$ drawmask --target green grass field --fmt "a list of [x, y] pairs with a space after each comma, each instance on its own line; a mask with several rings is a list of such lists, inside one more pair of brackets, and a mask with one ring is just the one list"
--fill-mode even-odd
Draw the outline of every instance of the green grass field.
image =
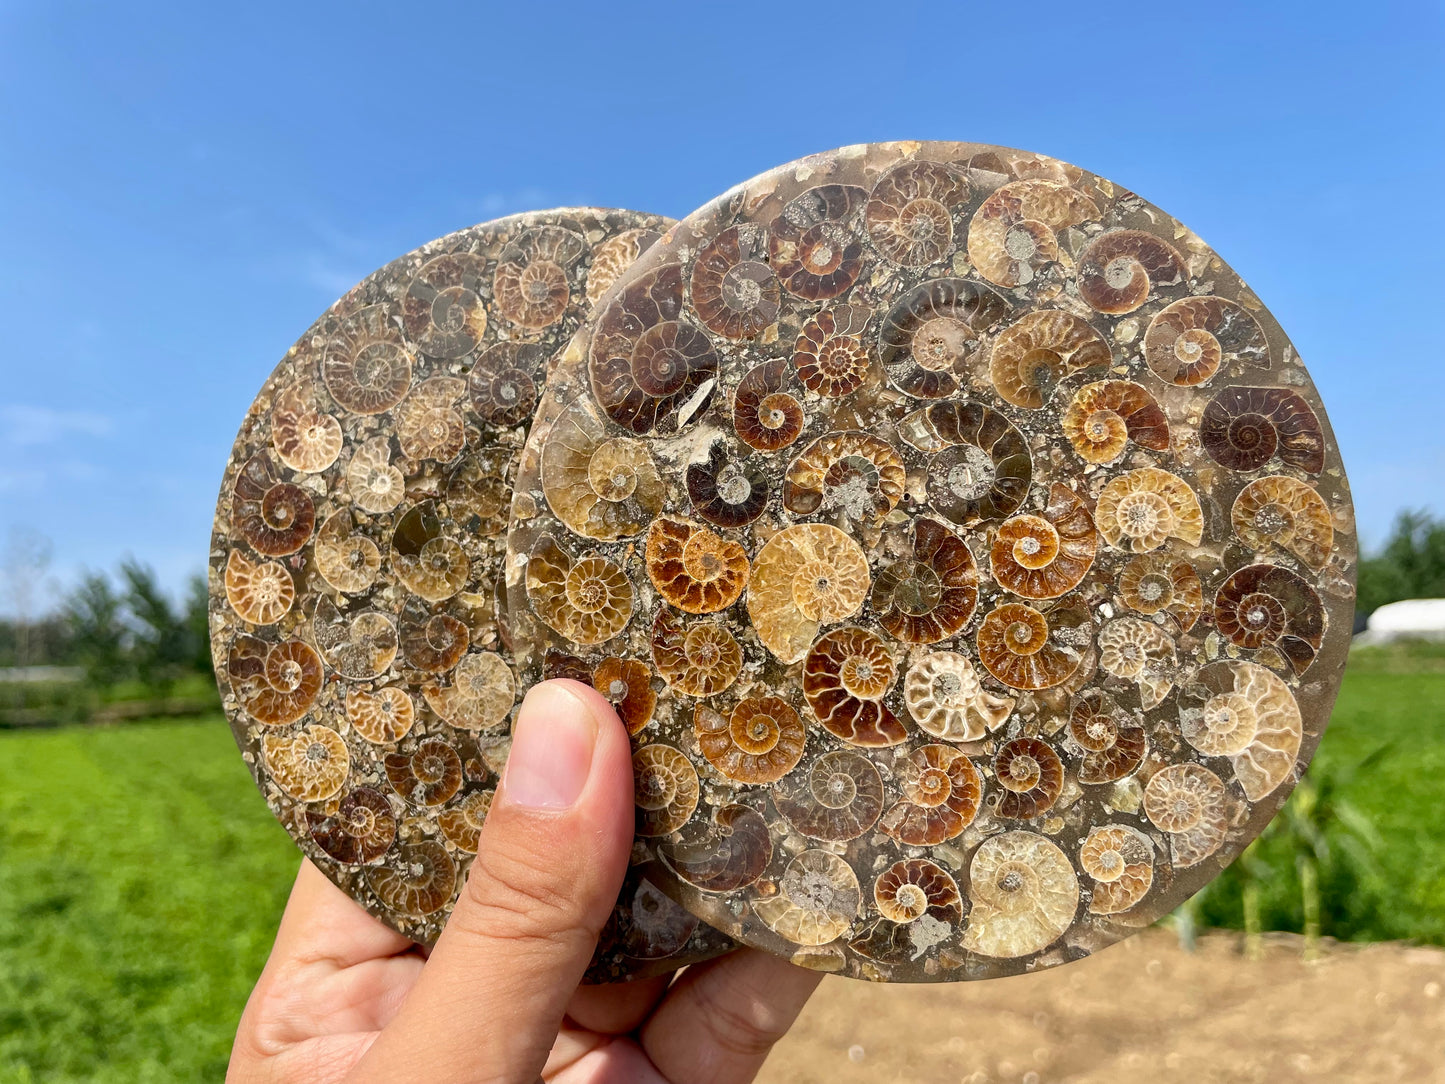
[[1351, 766], [1385, 745], [1389, 750], [1378, 762], [1354, 778], [1345, 790], [1348, 798], [1372, 820], [1385, 845], [1378, 855], [1379, 871], [1365, 896], [1348, 916], [1350, 937], [1369, 940], [1412, 939], [1445, 945], [1445, 833], [1440, 830], [1445, 807], [1445, 650], [1439, 645], [1402, 645], [1391, 649], [1362, 649], [1353, 655], [1331, 722], [1316, 758], [1324, 766]]
[[[1345, 940], [1416, 940], [1445, 945], [1445, 839], [1436, 828], [1445, 799], [1445, 645], [1418, 644], [1355, 651], [1330, 726], [1309, 771], [1310, 782], [1339, 787], [1335, 810], [1347, 805], [1369, 821], [1378, 846], [1362, 865], [1348, 862], [1349, 835], [1337, 823], [1324, 834], [1329, 853], [1319, 861], [1322, 933]], [[1259, 892], [1262, 929], [1304, 930], [1301, 884], [1295, 861], [1305, 837], [1276, 832], [1290, 821], [1283, 813], [1261, 841], [1255, 860], [1242, 859], [1196, 898], [1197, 918], [1207, 924], [1240, 928], [1245, 924], [1242, 891], [1252, 869]], [[1286, 814], [1305, 796], [1303, 786], [1291, 799]]]
[[[0, 735], [0, 1081], [215, 1082], [222, 1078], [235, 1023], [266, 953], [299, 858], [257, 795], [222, 721], [210, 720]], [[1392, 745], [1387, 756], [1350, 786], [1350, 799], [1372, 816], [1387, 842], [1379, 871], [1390, 902], [1359, 917], [1359, 929], [1368, 935], [1445, 942], [1445, 836], [1436, 829], [1445, 800], [1445, 661], [1438, 652], [1402, 650], [1361, 654], [1353, 662], [1319, 757], [1343, 764], [1358, 761], [1383, 743]]]
[[265, 957], [298, 860], [296, 850], [260, 800], [223, 721], [212, 720], [0, 735], [0, 1081], [215, 1082], [222, 1080], [238, 1013]]

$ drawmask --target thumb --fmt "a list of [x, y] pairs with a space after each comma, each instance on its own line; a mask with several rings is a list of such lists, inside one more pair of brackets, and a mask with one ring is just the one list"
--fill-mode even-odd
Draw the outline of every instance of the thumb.
[[505, 775], [481, 834], [477, 857], [447, 925], [407, 1002], [358, 1067], [357, 1080], [529, 1083], [537, 1081], [570, 999], [581, 979], [620, 890], [633, 836], [633, 789], [629, 739], [610, 704], [594, 690], [576, 681], [544, 681], [529, 691], [520, 710]]

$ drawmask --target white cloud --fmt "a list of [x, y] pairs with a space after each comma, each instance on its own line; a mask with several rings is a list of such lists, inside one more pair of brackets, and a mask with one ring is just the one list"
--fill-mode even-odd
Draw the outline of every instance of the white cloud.
[[356, 266], [332, 259], [320, 253], [312, 252], [303, 257], [301, 263], [301, 277], [309, 285], [319, 290], [331, 301], [342, 296], [375, 268], [358, 271]]
[[106, 472], [102, 467], [90, 462], [72, 460], [41, 466], [13, 463], [0, 466], [0, 492], [10, 492], [19, 494], [40, 492], [48, 485], [57, 482], [86, 482], [101, 478]]
[[511, 193], [494, 192], [484, 195], [472, 205], [480, 209], [480, 221], [488, 220], [508, 214], [547, 209], [554, 204], [543, 190], [533, 187], [527, 187]]
[[88, 411], [57, 410], [49, 407], [26, 404], [2, 404], [0, 408], [0, 442], [18, 446], [34, 446], [52, 444], [74, 435], [94, 437], [107, 437], [113, 431], [113, 423], [106, 415]]
[[42, 486], [46, 477], [45, 472], [37, 468], [6, 466], [0, 466], [0, 493], [9, 492], [27, 492], [38, 491]]

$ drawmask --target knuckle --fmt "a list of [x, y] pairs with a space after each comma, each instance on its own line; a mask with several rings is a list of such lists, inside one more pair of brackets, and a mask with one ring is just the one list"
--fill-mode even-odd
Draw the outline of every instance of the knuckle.
[[263, 975], [244, 1009], [233, 1047], [233, 1061], [249, 1064], [265, 1062], [284, 1053], [294, 1040], [292, 1023], [298, 1014], [294, 998], [285, 982], [268, 981], [268, 977]]
[[767, 1013], [747, 1010], [765, 1004], [760, 991], [716, 991], [702, 983], [692, 988], [698, 1005], [698, 1015], [712, 1043], [719, 1049], [739, 1057], [754, 1058], [765, 1055], [787, 1030], [769, 1022]]
[[586, 909], [578, 899], [574, 879], [537, 850], [504, 845], [484, 848], [475, 858], [463, 890], [467, 906], [457, 908], [453, 916], [466, 931], [489, 939], [541, 944], [571, 945], [581, 934], [595, 937], [599, 931], [588, 928]]

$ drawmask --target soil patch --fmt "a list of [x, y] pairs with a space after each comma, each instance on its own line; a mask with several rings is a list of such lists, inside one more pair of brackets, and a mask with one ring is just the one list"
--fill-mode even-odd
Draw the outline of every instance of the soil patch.
[[1178, 1080], [1201, 1084], [1373, 1081], [1445, 1082], [1445, 950], [1395, 944], [1327, 945], [1322, 959], [1308, 964], [1301, 959], [1302, 940], [1292, 935], [1268, 935], [1262, 960], [1244, 959], [1238, 935], [1212, 934], [1201, 938], [1194, 953], [1183, 952], [1171, 932], [1153, 928], [1075, 965], [1012, 978], [937, 986], [878, 986], [837, 978], [826, 979], [789, 1037], [777, 1047], [759, 1080], [769, 1084], [1124, 1084]]

